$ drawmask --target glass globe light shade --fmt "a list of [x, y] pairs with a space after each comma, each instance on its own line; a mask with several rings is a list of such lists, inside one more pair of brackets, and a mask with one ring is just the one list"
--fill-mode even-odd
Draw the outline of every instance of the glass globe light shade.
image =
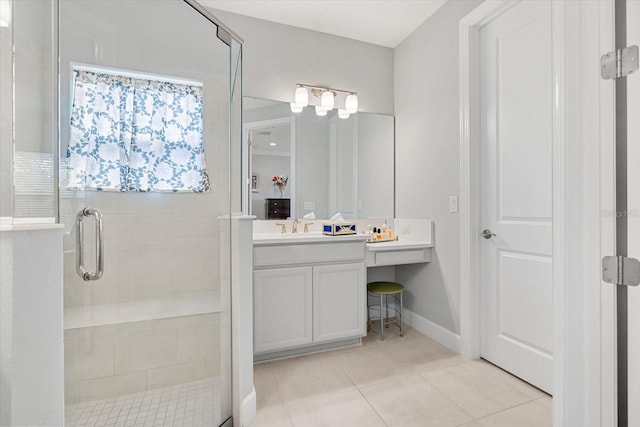
[[321, 106], [315, 106], [315, 111], [318, 116], [326, 116], [327, 114], [327, 110]]
[[353, 94], [351, 94], [346, 97], [345, 106], [346, 111], [347, 111], [351, 114], [353, 114], [357, 112], [358, 108], [358, 100], [357, 95]]
[[321, 100], [321, 105], [325, 110], [329, 110], [333, 109], [334, 105], [334, 94], [330, 91], [325, 91], [322, 93]]
[[303, 87], [298, 87], [295, 91], [295, 104], [296, 104], [301, 107], [304, 107], [308, 105], [308, 93], [307, 88]]

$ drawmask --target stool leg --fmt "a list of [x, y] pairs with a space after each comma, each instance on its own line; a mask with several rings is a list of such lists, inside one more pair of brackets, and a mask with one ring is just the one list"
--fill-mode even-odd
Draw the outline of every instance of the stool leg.
[[384, 306], [385, 301], [384, 294], [380, 294], [380, 316], [381, 324], [380, 333], [381, 341], [385, 340], [384, 339], [384, 318], [383, 314]]
[[[389, 317], [389, 307], [388, 300], [387, 296], [385, 296], [386, 306], [385, 305], [386, 311], [386, 317], [385, 317], [388, 321]], [[389, 323], [387, 321], [386, 325], [387, 329], [389, 327]]]
[[400, 316], [400, 336], [402, 337], [404, 336], [403, 319], [402, 315], [403, 305], [403, 292], [400, 292], [400, 308], [399, 312]]
[[367, 334], [370, 328], [370, 312], [369, 299], [369, 295], [367, 291], [366, 300], [367, 319], [366, 328], [366, 330]]

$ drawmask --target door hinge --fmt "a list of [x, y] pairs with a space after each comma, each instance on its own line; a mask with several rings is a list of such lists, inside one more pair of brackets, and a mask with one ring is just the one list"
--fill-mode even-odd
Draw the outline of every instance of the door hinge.
[[604, 282], [614, 284], [629, 286], [636, 286], [640, 285], [640, 261], [636, 259], [619, 256], [607, 256], [602, 259], [602, 277]]
[[639, 66], [639, 49], [637, 45], [633, 45], [626, 48], [613, 51], [606, 54], [601, 57], [601, 77], [604, 79], [615, 79], [624, 77], [638, 70]]

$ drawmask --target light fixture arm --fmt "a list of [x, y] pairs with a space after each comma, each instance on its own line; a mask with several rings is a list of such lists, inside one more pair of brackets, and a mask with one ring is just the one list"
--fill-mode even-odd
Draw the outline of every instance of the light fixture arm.
[[340, 93], [347, 95], [357, 95], [357, 92], [338, 89], [333, 88], [316, 86], [312, 85], [297, 83], [295, 87], [302, 87], [308, 89], [315, 97], [320, 97], [323, 92], [328, 91], [332, 92], [336, 95]]

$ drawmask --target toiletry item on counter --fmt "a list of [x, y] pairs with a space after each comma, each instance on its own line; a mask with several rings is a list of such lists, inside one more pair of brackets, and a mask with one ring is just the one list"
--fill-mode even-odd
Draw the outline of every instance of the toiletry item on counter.
[[316, 216], [314, 211], [308, 213], [303, 216], [303, 219], [307, 219], [311, 220], [312, 219], [316, 219]]
[[368, 238], [367, 242], [372, 243], [376, 243], [394, 241], [398, 240], [398, 236], [396, 236], [391, 228], [387, 224], [386, 219], [381, 227], [372, 227], [370, 224], [367, 228], [367, 232]]
[[330, 223], [323, 223], [323, 234], [333, 236], [342, 235], [357, 234], [356, 227], [356, 223], [340, 222], [332, 222]]

